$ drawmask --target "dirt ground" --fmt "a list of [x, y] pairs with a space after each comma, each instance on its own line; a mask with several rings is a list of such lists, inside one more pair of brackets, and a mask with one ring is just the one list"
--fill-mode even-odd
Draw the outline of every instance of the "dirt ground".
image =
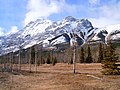
[[[22, 65], [21, 70], [22, 71], [18, 72], [13, 71], [13, 73], [4, 72], [0, 72], [0, 90], [120, 90], [120, 75], [106, 75], [108, 76], [103, 75], [100, 73], [101, 69], [101, 64], [96, 63], [88, 64], [76, 64], [76, 74], [73, 74], [72, 65], [68, 64], [59, 63], [54, 66], [45, 64], [37, 67], [37, 73], [35, 73], [35, 67], [36, 66], [32, 65], [32, 71], [33, 72], [29, 73], [29, 65]], [[15, 67], [16, 66], [12, 67], [15, 68]]]

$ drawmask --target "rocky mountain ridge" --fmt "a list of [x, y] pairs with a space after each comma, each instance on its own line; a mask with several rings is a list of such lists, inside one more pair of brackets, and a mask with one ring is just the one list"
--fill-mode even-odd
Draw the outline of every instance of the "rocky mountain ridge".
[[52, 20], [40, 19], [35, 20], [37, 21], [32, 21], [21, 30], [16, 33], [1, 37], [0, 38], [0, 54], [2, 55], [6, 53], [12, 52], [12, 51], [14, 52], [18, 50], [19, 50], [20, 47], [24, 49], [25, 49], [32, 46], [36, 44], [40, 44], [40, 43], [46, 48], [50, 46], [53, 46], [57, 44], [66, 43], [70, 43], [71, 46], [73, 41], [77, 43], [79, 46], [85, 44], [83, 43], [87, 43], [89, 41], [94, 41], [99, 40], [105, 42], [109, 39], [113, 39], [115, 40], [120, 39], [120, 23], [119, 25], [115, 25], [109, 26], [102, 28], [97, 28], [93, 27], [91, 22], [89, 20], [85, 19], [77, 19], [73, 17], [69, 16], [64, 19], [60, 21], [54, 22], [50, 21]]

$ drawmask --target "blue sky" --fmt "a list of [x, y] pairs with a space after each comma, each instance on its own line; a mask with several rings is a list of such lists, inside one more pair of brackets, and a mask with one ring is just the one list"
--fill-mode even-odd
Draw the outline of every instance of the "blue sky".
[[42, 17], [47, 18], [54, 21], [60, 20], [66, 17], [67, 16], [72, 16], [76, 18], [82, 19], [83, 18], [90, 20], [93, 24], [93, 26], [98, 27], [103, 27], [107, 25], [116, 24], [120, 24], [120, 13], [119, 15], [120, 9], [120, 0], [0, 0], [0, 36], [13, 32], [17, 32], [17, 31], [22, 29], [26, 24], [37, 19]]

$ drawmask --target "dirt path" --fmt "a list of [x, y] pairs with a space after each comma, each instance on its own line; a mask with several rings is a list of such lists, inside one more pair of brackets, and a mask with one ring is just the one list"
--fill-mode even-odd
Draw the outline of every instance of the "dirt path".
[[[38, 73], [30, 73], [25, 71], [22, 71], [22, 73], [18, 75], [16, 75], [8, 73], [0, 73], [0, 90], [120, 90], [120, 76], [107, 76], [101, 75], [100, 71], [101, 69], [101, 65], [99, 64], [78, 64], [77, 67], [77, 73], [75, 74], [72, 73], [72, 65], [64, 64], [58, 64], [54, 66], [48, 65], [43, 65], [38, 67]], [[28, 67], [26, 66], [24, 66], [24, 70], [28, 70]], [[34, 71], [34, 68], [32, 68], [32, 71]], [[22, 69], [23, 70], [23, 66]]]

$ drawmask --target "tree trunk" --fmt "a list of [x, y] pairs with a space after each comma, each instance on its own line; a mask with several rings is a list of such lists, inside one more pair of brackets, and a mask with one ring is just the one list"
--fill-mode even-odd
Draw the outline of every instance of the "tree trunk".
[[75, 73], [76, 65], [75, 59], [77, 59], [75, 57], [76, 49], [74, 45], [73, 50], [73, 73]]
[[29, 53], [29, 72], [31, 72], [31, 48], [30, 46]]
[[3, 62], [3, 69], [5, 72], [5, 67], [6, 61], [5, 60], [5, 56], [4, 55], [2, 56]]
[[11, 52], [10, 55], [9, 59], [10, 57], [10, 69], [12, 73], [13, 60], [13, 52]]
[[35, 47], [35, 72], [37, 72], [37, 44]]
[[21, 49], [19, 49], [19, 59], [18, 66], [18, 70], [21, 70]]

